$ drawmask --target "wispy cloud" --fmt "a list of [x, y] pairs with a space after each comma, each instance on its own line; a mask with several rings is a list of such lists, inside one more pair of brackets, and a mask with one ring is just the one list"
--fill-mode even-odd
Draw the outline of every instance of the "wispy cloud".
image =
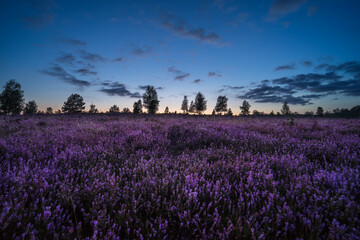
[[222, 74], [218, 72], [209, 72], [208, 75], [210, 77], [222, 77]]
[[54, 12], [54, 8], [57, 6], [53, 0], [29, 0], [25, 2], [26, 4], [26, 9], [29, 11], [23, 15], [21, 19], [25, 22], [27, 23], [28, 27], [33, 28], [38, 28], [43, 27], [53, 21], [56, 15]]
[[141, 98], [141, 97], [140, 93], [136, 92], [130, 92], [126, 87], [124, 84], [117, 82], [102, 82], [101, 85], [103, 86], [105, 86], [98, 91], [105, 93], [110, 96], [122, 96], [134, 98]]
[[119, 58], [116, 58], [112, 61], [115, 62], [122, 62], [125, 60], [121, 57], [117, 57]]
[[91, 53], [85, 50], [81, 50], [80, 53], [82, 58], [85, 60], [92, 62], [105, 62], [107, 59], [99, 54], [93, 53]]
[[295, 64], [290, 64], [286, 65], [282, 65], [275, 68], [274, 71], [287, 70], [291, 70], [295, 69]]
[[74, 55], [70, 53], [64, 53], [62, 54], [55, 59], [56, 62], [70, 65], [73, 65], [76, 59]]
[[201, 82], [201, 79], [196, 79], [191, 83], [195, 83], [196, 84]]
[[[147, 90], [145, 89], [149, 86], [147, 85], [140, 85], [139, 84], [138, 89], [143, 90]], [[161, 87], [155, 87], [156, 90], [162, 90], [165, 88]]]
[[55, 65], [47, 69], [40, 71], [42, 73], [51, 76], [56, 77], [61, 80], [72, 85], [78, 86], [81, 90], [84, 87], [88, 87], [92, 84], [89, 82], [84, 80], [80, 80], [78, 79], [74, 76], [65, 71], [61, 66]]
[[221, 37], [214, 31], [207, 31], [202, 27], [194, 28], [190, 28], [183, 19], [180, 18], [171, 13], [168, 13], [162, 12], [159, 17], [160, 24], [165, 28], [178, 35], [178, 36], [195, 39], [215, 45], [219, 46], [223, 46], [227, 44], [223, 43]]
[[278, 20], [279, 19], [293, 12], [296, 12], [301, 6], [307, 2], [307, 0], [275, 0], [270, 7], [267, 17], [267, 20], [272, 21]]
[[148, 46], [146, 46], [146, 45], [142, 47], [138, 46], [133, 47], [132, 52], [131, 50], [132, 54], [133, 54], [139, 57], [142, 57], [146, 55], [152, 54], [152, 47]]
[[77, 39], [69, 38], [59, 38], [58, 41], [66, 45], [82, 46], [86, 46], [87, 44], [87, 42], [86, 41], [82, 41]]
[[177, 80], [182, 81], [186, 78], [190, 76], [190, 73], [185, 73], [182, 71], [178, 69], [174, 66], [172, 66], [168, 68], [168, 72], [174, 73], [175, 75], [174, 80]]

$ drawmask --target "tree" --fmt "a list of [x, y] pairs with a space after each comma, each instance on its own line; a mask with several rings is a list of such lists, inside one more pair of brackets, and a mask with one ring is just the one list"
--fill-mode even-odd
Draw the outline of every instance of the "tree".
[[59, 109], [54, 113], [57, 114], [61, 114], [62, 113], [60, 109]]
[[282, 105], [281, 113], [286, 116], [291, 114], [291, 112], [287, 102], [284, 102], [283, 107]]
[[119, 112], [119, 107], [116, 105], [114, 105], [110, 107], [109, 111], [110, 113], [115, 112]]
[[195, 98], [195, 104], [194, 104], [196, 112], [200, 115], [204, 111], [207, 109], [207, 105], [206, 107], [207, 101], [205, 99], [204, 95], [202, 93], [198, 92]]
[[184, 114], [188, 112], [188, 100], [186, 95], [185, 94], [181, 107], [181, 111], [182, 109]]
[[242, 116], [243, 115], [249, 115], [250, 111], [250, 108], [251, 106], [245, 99], [242, 104], [242, 106], [240, 106]]
[[227, 110], [227, 104], [228, 98], [225, 96], [218, 96], [217, 101], [215, 108], [215, 111], [220, 113], [221, 116], [222, 112], [226, 112]]
[[314, 112], [312, 111], [307, 111], [303, 114], [306, 116], [310, 117], [314, 115]]
[[273, 109], [269, 114], [269, 116], [275, 116]]
[[64, 102], [64, 104], [62, 108], [62, 112], [67, 113], [77, 113], [82, 112], [85, 108], [85, 103], [83, 102], [83, 98], [78, 94], [71, 94], [68, 98], [66, 102]]
[[98, 110], [94, 104], [92, 103], [90, 106], [89, 113], [92, 114], [98, 113]]
[[125, 113], [130, 113], [130, 109], [128, 108], [123, 108], [122, 112]]
[[52, 107], [47, 107], [46, 112], [46, 114], [53, 114], [53, 110]]
[[133, 113], [138, 114], [138, 113], [142, 113], [142, 104], [141, 100], [136, 101], [138, 102], [134, 102], [133, 107]]
[[165, 114], [168, 114], [169, 113], [169, 109], [167, 105], [164, 111]]
[[24, 109], [24, 114], [33, 114], [37, 113], [38, 109], [38, 107], [35, 101], [34, 100], [32, 101], [28, 101], [30, 102], [26, 103], [26, 105]]
[[155, 89], [153, 86], [148, 86], [146, 87], [146, 91], [143, 95], [143, 103], [144, 107], [148, 110], [148, 113], [153, 114], [154, 114], [158, 111], [159, 103], [159, 102], [156, 90]]
[[324, 111], [322, 107], [318, 107], [316, 113], [316, 115], [322, 117], [324, 115]]
[[21, 85], [13, 79], [11, 79], [5, 84], [3, 92], [0, 95], [0, 110], [6, 114], [20, 114], [24, 106], [24, 93], [21, 89]]
[[228, 117], [229, 116], [232, 116], [233, 114], [232, 110], [231, 109], [230, 107], [227, 112]]
[[193, 101], [191, 101], [189, 109], [189, 113], [194, 113], [195, 111], [195, 106]]
[[216, 115], [215, 110], [214, 108], [211, 115]]

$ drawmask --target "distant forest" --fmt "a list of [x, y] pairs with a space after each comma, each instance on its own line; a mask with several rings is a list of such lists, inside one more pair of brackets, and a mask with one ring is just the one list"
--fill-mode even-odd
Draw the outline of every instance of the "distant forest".
[[[51, 106], [44, 111], [39, 111], [35, 100], [25, 103], [24, 98], [24, 92], [19, 83], [12, 79], [6, 83], [0, 96], [0, 114], [6, 115], [27, 114], [54, 114], [77, 113], [82, 113], [97, 114], [99, 112], [95, 105], [91, 103], [89, 111], [85, 111], [85, 104], [82, 97], [78, 94], [71, 94], [64, 103], [61, 109], [54, 111]], [[341, 109], [337, 108], [331, 111], [324, 111], [322, 107], [318, 106], [316, 112], [308, 111], [303, 114], [296, 112], [292, 112], [287, 102], [284, 102], [279, 112], [271, 111], [269, 114], [255, 110], [250, 111], [251, 105], [245, 99], [240, 107], [240, 112], [239, 116], [295, 116], [318, 117], [335, 117], [356, 118], [360, 118], [360, 105], [356, 105], [350, 109], [344, 108]], [[124, 113], [143, 114], [141, 113], [156, 114], [159, 110], [159, 102], [156, 90], [153, 86], [147, 86], [142, 98], [134, 102], [132, 111], [128, 108], [121, 109], [116, 105], [111, 106], [106, 113]], [[207, 101], [202, 93], [198, 92], [194, 101], [189, 102], [187, 96], [185, 95], [181, 104], [181, 114], [193, 114], [202, 115], [207, 109]], [[232, 109], [227, 107], [228, 98], [225, 96], [218, 96], [216, 104], [211, 115], [222, 115], [233, 116]], [[170, 112], [169, 108], [165, 106], [164, 114], [179, 114], [176, 112]], [[146, 112], [142, 111], [145, 107]]]

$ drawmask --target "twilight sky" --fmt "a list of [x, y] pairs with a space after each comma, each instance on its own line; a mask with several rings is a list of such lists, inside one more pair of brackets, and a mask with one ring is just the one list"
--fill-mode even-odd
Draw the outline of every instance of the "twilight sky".
[[161, 113], [167, 105], [170, 110], [179, 112], [183, 96], [187, 95], [191, 101], [199, 90], [208, 99], [207, 113], [211, 113], [218, 95], [225, 95], [229, 98], [228, 105], [234, 113], [239, 113], [239, 107], [245, 98], [252, 106], [250, 110], [279, 111], [284, 100], [289, 102], [291, 111], [305, 112], [321, 106], [326, 110], [353, 106], [360, 103], [360, 0], [268, 0], [238, 1], [234, 0], [166, 1], [134, 0], [130, 1], [90, 0], [84, 1], [52, 0], [4, 0], [0, 9], [0, 88], [10, 79], [15, 79], [22, 84], [26, 101], [35, 100], [43, 111], [48, 105], [58, 110], [71, 93], [78, 93], [83, 96], [88, 110], [91, 103], [95, 104], [100, 111], [107, 111], [113, 103], [121, 108], [130, 107], [143, 95], [145, 85], [154, 85], [158, 90]]

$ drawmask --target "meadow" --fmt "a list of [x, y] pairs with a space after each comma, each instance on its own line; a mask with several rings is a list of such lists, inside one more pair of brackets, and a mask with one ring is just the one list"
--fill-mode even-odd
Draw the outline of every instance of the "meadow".
[[0, 121], [0, 239], [7, 239], [340, 239], [360, 239], [360, 179], [359, 172], [360, 150], [360, 119], [295, 118], [292, 125], [284, 117], [246, 117], [114, 114], [85, 114], [81, 115], [3, 116]]

